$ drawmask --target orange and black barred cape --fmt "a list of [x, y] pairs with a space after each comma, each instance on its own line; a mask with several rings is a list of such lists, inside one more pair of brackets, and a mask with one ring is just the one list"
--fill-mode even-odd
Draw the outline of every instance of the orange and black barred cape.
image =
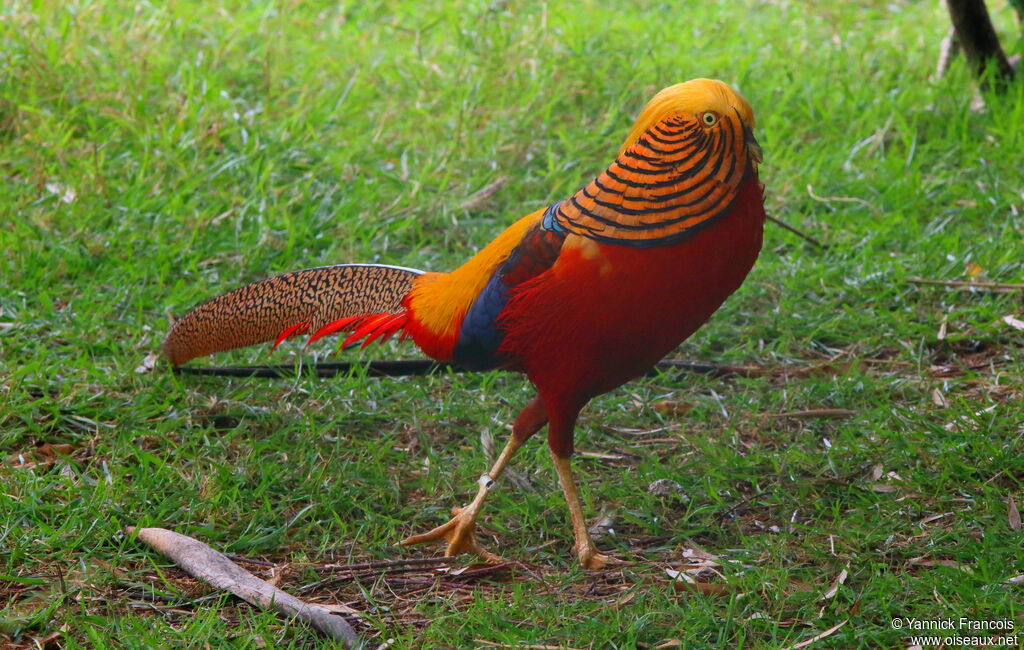
[[551, 230], [562, 230], [602, 242], [638, 247], [662, 246], [678, 242], [726, 212], [735, 196], [749, 164], [743, 124], [740, 120], [722, 119], [714, 128], [707, 128], [695, 119], [671, 117], [652, 126], [634, 143], [626, 148], [609, 167], [594, 180], [571, 197], [550, 207], [544, 215], [544, 228]]

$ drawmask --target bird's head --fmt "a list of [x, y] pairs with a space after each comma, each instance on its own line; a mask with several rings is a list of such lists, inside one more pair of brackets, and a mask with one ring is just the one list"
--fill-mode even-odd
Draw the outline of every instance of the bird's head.
[[[695, 79], [663, 89], [652, 98], [641, 112], [622, 148], [624, 152], [646, 135], [660, 136], [661, 140], [647, 143], [657, 150], [669, 150], [673, 141], [697, 148], [722, 147], [724, 151], [732, 151], [759, 164], [762, 159], [762, 151], [753, 134], [755, 119], [749, 103], [730, 86], [718, 80], [706, 79]], [[647, 133], [656, 128], [652, 134]]]

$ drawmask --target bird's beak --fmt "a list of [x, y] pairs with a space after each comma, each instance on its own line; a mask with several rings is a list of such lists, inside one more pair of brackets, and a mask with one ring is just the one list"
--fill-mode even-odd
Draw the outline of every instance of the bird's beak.
[[751, 127], [744, 127], [745, 141], [749, 155], [755, 163], [760, 164], [763, 160], [763, 152], [760, 145], [754, 136]]

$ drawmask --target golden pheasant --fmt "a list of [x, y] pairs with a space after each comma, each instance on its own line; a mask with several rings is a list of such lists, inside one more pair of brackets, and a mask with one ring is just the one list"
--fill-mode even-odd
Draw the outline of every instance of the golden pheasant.
[[386, 340], [400, 331], [432, 358], [480, 370], [501, 368], [524, 372], [538, 394], [516, 417], [509, 441], [493, 466], [481, 478], [475, 499], [441, 527], [403, 540], [404, 545], [446, 539], [446, 556], [468, 550], [494, 561], [476, 542], [475, 523], [486, 495], [519, 447], [547, 423], [549, 447], [568, 506], [579, 560], [586, 569], [601, 568], [612, 559], [598, 552], [588, 532], [571, 469], [574, 426], [581, 408], [591, 399], [643, 373], [698, 329], [741, 284], [760, 253], [764, 220], [763, 187], [756, 175], [762, 152], [753, 135], [754, 115], [746, 100], [720, 80], [697, 79], [661, 90], [643, 109], [615, 160], [591, 182], [568, 198], [521, 218], [462, 266], [448, 273], [427, 273], [407, 268], [370, 264], [344, 264], [288, 273], [240, 288], [195, 308], [174, 325], [163, 347], [173, 365], [214, 352], [311, 332], [310, 342], [338, 330], [351, 332], [341, 347]]

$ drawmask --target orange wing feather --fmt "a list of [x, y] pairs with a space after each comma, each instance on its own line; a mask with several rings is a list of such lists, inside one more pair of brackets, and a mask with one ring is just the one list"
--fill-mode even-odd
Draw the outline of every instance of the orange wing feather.
[[532, 226], [536, 225], [543, 217], [543, 210], [539, 210], [520, 219], [464, 264], [450, 273], [427, 273], [417, 279], [404, 303], [412, 315], [406, 329], [416, 344], [432, 358], [450, 362], [461, 324], [466, 314], [495, 271], [508, 257]]

